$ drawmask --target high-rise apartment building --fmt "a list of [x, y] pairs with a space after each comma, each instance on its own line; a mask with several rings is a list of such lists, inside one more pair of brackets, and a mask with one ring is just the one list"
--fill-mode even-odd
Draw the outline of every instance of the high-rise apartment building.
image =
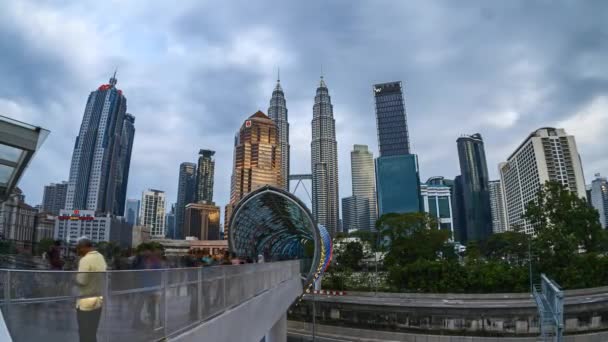
[[601, 224], [604, 229], [608, 229], [608, 180], [604, 177], [600, 177], [600, 174], [596, 174], [596, 179], [592, 181], [591, 194], [591, 203], [594, 208], [599, 211], [600, 221]]
[[277, 126], [264, 112], [259, 111], [252, 115], [244, 122], [236, 136], [234, 152], [234, 163], [231, 181], [230, 203], [225, 207], [224, 228], [224, 238], [227, 239], [231, 213], [234, 206], [245, 196], [252, 191], [265, 185], [271, 185], [277, 187], [281, 187], [283, 183], [280, 160], [280, 146], [278, 142]]
[[438, 176], [429, 178], [426, 183], [421, 184], [421, 196], [423, 200], [424, 211], [429, 214], [437, 220], [437, 229], [446, 230], [450, 232], [450, 238], [454, 239], [454, 230], [453, 215], [451, 193], [451, 188], [445, 181], [443, 177]]
[[41, 211], [47, 213], [51, 214], [56, 216], [59, 215], [59, 211], [65, 207], [66, 197], [67, 194], [68, 182], [64, 182], [58, 183], [52, 183], [44, 187], [44, 191]]
[[200, 240], [218, 240], [220, 237], [220, 207], [207, 203], [191, 203], [186, 206], [184, 226], [184, 233], [185, 237], [195, 237]]
[[532, 132], [517, 148], [508, 158], [506, 162], [500, 163], [499, 168], [505, 202], [508, 230], [516, 227], [523, 228], [526, 233], [534, 234], [534, 227], [522, 217], [529, 202], [536, 199], [539, 189], [548, 181], [558, 182], [582, 198], [586, 198], [585, 185], [583, 171], [574, 136], [566, 134], [564, 129], [545, 127]]
[[126, 202], [125, 215], [124, 215], [128, 223], [135, 226], [135, 225], [139, 225], [140, 200], [134, 199], [128, 199]]
[[148, 227], [150, 231], [150, 236], [153, 238], [164, 238], [166, 235], [165, 216], [166, 210], [165, 208], [166, 200], [164, 191], [152, 189], [142, 192], [142, 196], [140, 212], [140, 225]]
[[400, 81], [373, 85], [373, 93], [375, 101], [375, 106], [378, 140], [380, 155], [375, 161], [378, 216], [388, 213], [398, 213], [419, 212], [424, 209], [420, 191], [420, 182], [417, 155], [411, 154], [402, 84]]
[[377, 219], [376, 191], [375, 176], [375, 171], [373, 155], [368, 149], [368, 145], [354, 145], [351, 155], [352, 192], [352, 195], [357, 198], [366, 199], [368, 203], [368, 214], [369, 224], [361, 226], [359, 229], [368, 230], [375, 230], [375, 223]]
[[349, 232], [361, 230], [369, 230], [370, 219], [369, 218], [369, 200], [366, 198], [362, 198], [355, 196], [350, 196], [342, 199], [342, 226], [344, 232]]
[[463, 136], [457, 139], [457, 145], [460, 164], [462, 192], [462, 207], [465, 211], [461, 213], [464, 226], [465, 239], [460, 242], [473, 241], [478, 241], [487, 239], [492, 232], [492, 223], [489, 191], [488, 187], [489, 179], [484, 144], [481, 134], [477, 133], [469, 136]]
[[180, 164], [179, 171], [177, 198], [175, 216], [176, 225], [175, 230], [175, 239], [182, 239], [186, 236], [183, 235], [184, 218], [185, 208], [187, 204], [196, 202], [197, 167], [195, 163], [185, 162]]
[[215, 161], [213, 157], [216, 151], [201, 149], [199, 152], [199, 156], [196, 183], [196, 198], [197, 202], [213, 203], [214, 172], [215, 166]]
[[281, 172], [283, 183], [282, 188], [288, 190], [289, 185], [290, 163], [289, 127], [288, 118], [288, 109], [287, 111], [285, 96], [282, 88], [280, 84], [280, 79], [277, 79], [277, 83], [273, 91], [268, 110], [268, 116], [277, 124], [278, 140], [281, 151], [280, 159], [281, 167]]
[[333, 116], [333, 107], [327, 86], [322, 75], [320, 83], [316, 91], [315, 102], [313, 108], [311, 152], [312, 194], [312, 208], [313, 214], [318, 224], [324, 225], [332, 237], [339, 231], [339, 195], [337, 145], [335, 127], [335, 120]]
[[[129, 128], [123, 130], [126, 120], [127, 126], [133, 123], [134, 117], [126, 115], [126, 99], [121, 90], [116, 88], [117, 80], [114, 74], [108, 84], [103, 84], [89, 95], [79, 133], [76, 139], [72, 157], [65, 208], [69, 210], [79, 209], [93, 210], [99, 213], [109, 213], [122, 216], [124, 208], [124, 191], [126, 191], [128, 172], [128, 159], [130, 159], [130, 147], [124, 144], [132, 144], [132, 137], [128, 138]], [[121, 155], [122, 150], [127, 152]], [[123, 206], [118, 205], [123, 201]], [[123, 139], [124, 134], [128, 137]]]
[[502, 191], [502, 185], [500, 180], [494, 180], [489, 182], [489, 192], [491, 212], [492, 224], [492, 229], [493, 233], [501, 233], [507, 231], [506, 214], [506, 210], [504, 201], [504, 197]]
[[124, 216], [125, 205], [126, 199], [129, 174], [131, 157], [135, 133], [135, 125], [134, 127], [135, 118], [132, 114], [126, 113], [122, 129], [120, 151], [117, 168], [118, 172], [117, 171], [116, 199], [114, 203], [115, 207], [113, 213], [119, 216]]

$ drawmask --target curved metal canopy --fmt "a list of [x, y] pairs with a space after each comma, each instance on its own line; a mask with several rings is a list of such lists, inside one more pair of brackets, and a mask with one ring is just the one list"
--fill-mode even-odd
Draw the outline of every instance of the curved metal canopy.
[[289, 192], [268, 185], [251, 192], [236, 204], [230, 220], [229, 235], [229, 248], [239, 256], [255, 258], [261, 254], [268, 260], [300, 259], [302, 276], [304, 283], [309, 285], [321, 275], [329, 263], [331, 256], [331, 238], [324, 227], [317, 225], [311, 213], [299, 199]]

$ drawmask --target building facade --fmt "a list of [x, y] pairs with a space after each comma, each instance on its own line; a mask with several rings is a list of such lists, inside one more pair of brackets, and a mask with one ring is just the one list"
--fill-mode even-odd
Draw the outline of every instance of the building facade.
[[171, 209], [165, 216], [166, 238], [172, 239], [176, 239], [176, 226], [175, 207], [175, 203], [171, 205]]
[[377, 129], [380, 156], [405, 155], [410, 153], [410, 145], [405, 106], [405, 102], [403, 94], [402, 82], [387, 82], [389, 83], [375, 84], [373, 90], [375, 102]]
[[481, 241], [486, 239], [492, 234], [492, 223], [489, 190], [489, 179], [484, 144], [481, 134], [477, 133], [469, 136], [463, 136], [457, 139], [457, 144], [461, 174], [462, 196], [462, 219], [465, 225], [464, 238], [461, 242], [474, 241]]
[[529, 234], [534, 234], [534, 229], [522, 216], [528, 203], [536, 199], [539, 189], [548, 181], [558, 182], [582, 198], [586, 198], [585, 184], [581, 160], [579, 155], [574, 136], [566, 134], [564, 129], [545, 127], [532, 132], [509, 157], [506, 162], [500, 163], [499, 168], [506, 210], [507, 226], [509, 230], [517, 226]]
[[199, 152], [199, 156], [196, 183], [196, 201], [199, 202], [213, 203], [214, 174], [215, 164], [214, 155], [215, 151], [201, 149]]
[[79, 238], [85, 236], [95, 243], [102, 242], [112, 242], [117, 244], [122, 247], [131, 247], [132, 243], [132, 226], [122, 217], [117, 217], [110, 214], [101, 215], [92, 210], [61, 210], [55, 224], [54, 235], [54, 239], [64, 241], [68, 244], [76, 244]]
[[41, 211], [47, 213], [54, 215], [58, 215], [60, 210], [64, 209], [65, 205], [68, 185], [68, 182], [65, 181], [60, 183], [52, 183], [44, 187], [44, 191]]
[[135, 118], [132, 114], [126, 113], [122, 129], [120, 151], [117, 168], [117, 178], [115, 208], [113, 212], [115, 215], [124, 216], [125, 205], [126, 201], [127, 189], [132, 151], [135, 133], [135, 125], [134, 127]]
[[421, 197], [419, 172], [417, 155], [411, 154], [402, 82], [389, 82], [373, 85], [373, 92], [375, 103], [378, 142], [380, 155], [375, 161], [378, 216], [389, 213], [398, 213], [421, 212], [424, 208]]
[[281, 187], [283, 183], [280, 160], [281, 153], [276, 124], [262, 112], [258, 111], [252, 115], [244, 122], [236, 136], [235, 140], [233, 172], [231, 178], [230, 202], [226, 206], [224, 220], [224, 238], [227, 239], [232, 209], [245, 195], [258, 188], [267, 185]]
[[43, 212], [39, 212], [36, 216], [35, 221], [35, 226], [34, 241], [39, 242], [44, 239], [53, 239], [55, 234], [54, 233], [55, 226], [56, 224], [57, 216]]
[[175, 238], [180, 239], [184, 238], [183, 231], [185, 206], [190, 203], [194, 203], [196, 200], [196, 190], [197, 168], [196, 163], [184, 162], [180, 164], [179, 173], [177, 198], [176, 207], [176, 223]]
[[368, 149], [368, 145], [354, 145], [351, 155], [352, 192], [352, 196], [367, 200], [367, 214], [369, 223], [358, 228], [358, 229], [369, 230], [375, 230], [375, 223], [377, 219], [376, 184], [375, 169], [373, 155]]
[[361, 230], [370, 230], [369, 206], [369, 200], [366, 198], [362, 198], [355, 196], [350, 196], [342, 199], [342, 224], [344, 232], [351, 232]]
[[35, 220], [38, 213], [36, 209], [25, 203], [25, 197], [19, 188], [15, 187], [7, 200], [0, 203], [0, 238], [13, 241], [18, 249], [29, 249], [35, 237]]
[[119, 204], [124, 195], [122, 192], [126, 190], [128, 174], [128, 163], [126, 158], [130, 159], [130, 155], [121, 157], [121, 151], [131, 149], [124, 146], [123, 129], [125, 122], [130, 120], [126, 113], [126, 99], [121, 90], [116, 88], [117, 81], [114, 75], [107, 84], [103, 84], [89, 95], [79, 133], [76, 139], [72, 157], [65, 208], [69, 210], [79, 209], [84, 210], [93, 210], [99, 213], [110, 213], [116, 215], [122, 215], [124, 210], [124, 201], [122, 208]]
[[502, 189], [502, 185], [500, 180], [494, 180], [489, 182], [489, 190], [491, 211], [492, 223], [492, 229], [493, 233], [501, 233], [507, 231], [506, 215], [506, 211]]
[[185, 237], [195, 237], [199, 240], [216, 240], [220, 239], [220, 208], [212, 204], [202, 203], [191, 203], [186, 206], [184, 231]]
[[164, 238], [166, 235], [165, 217], [166, 209], [165, 210], [166, 200], [164, 191], [152, 189], [142, 192], [142, 196], [140, 212], [140, 224], [149, 228], [151, 238]]
[[325, 226], [332, 237], [339, 231], [339, 195], [337, 145], [335, 127], [335, 120], [333, 116], [333, 107], [326, 83], [321, 76], [320, 84], [316, 91], [315, 102], [313, 108], [312, 131], [311, 154], [312, 194], [312, 211], [317, 223]]
[[124, 215], [128, 223], [135, 226], [139, 224], [140, 201], [141, 200], [133, 199], [128, 199], [126, 205], [125, 211], [125, 215]]
[[606, 177], [600, 177], [600, 174], [596, 174], [596, 179], [592, 181], [591, 194], [591, 203], [594, 208], [599, 212], [600, 223], [604, 229], [608, 229], [608, 183]]
[[[437, 229], [446, 230], [450, 232], [450, 238], [454, 240], [454, 231], [453, 216], [451, 192], [451, 187], [441, 182], [434, 182], [430, 179], [425, 183], [421, 184], [421, 195], [424, 208], [424, 212], [428, 213], [437, 220]], [[443, 177], [433, 177], [433, 179], [443, 179]]]
[[277, 83], [273, 91], [268, 110], [268, 116], [276, 123], [277, 127], [278, 141], [281, 151], [280, 160], [283, 183], [282, 188], [289, 191], [290, 158], [289, 131], [288, 112], [284, 93], [280, 83], [280, 79], [277, 79]]

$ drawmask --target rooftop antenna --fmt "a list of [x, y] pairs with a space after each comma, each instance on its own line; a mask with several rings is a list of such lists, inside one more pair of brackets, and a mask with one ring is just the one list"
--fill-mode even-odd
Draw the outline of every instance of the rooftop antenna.
[[116, 76], [117, 72], [117, 67], [116, 67], [113, 75], [110, 79], [110, 84], [111, 86], [115, 86], [117, 82]]
[[277, 82], [280, 82], [280, 67], [278, 67], [277, 74]]

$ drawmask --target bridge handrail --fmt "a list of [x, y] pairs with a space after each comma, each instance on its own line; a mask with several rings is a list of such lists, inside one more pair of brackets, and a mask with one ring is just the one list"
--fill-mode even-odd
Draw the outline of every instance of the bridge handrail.
[[177, 335], [238, 305], [288, 280], [301, 277], [299, 260], [286, 261], [255, 264], [184, 268], [170, 268], [150, 270], [115, 270], [103, 272], [87, 272], [97, 282], [93, 292], [81, 293], [82, 289], [76, 283], [77, 276], [86, 272], [71, 271], [25, 270], [0, 269], [0, 310], [14, 341], [45, 340], [77, 340], [78, 332], [75, 309], [76, 299], [84, 297], [99, 296], [103, 298], [102, 318], [98, 334], [102, 341], [123, 340], [158, 340]]

